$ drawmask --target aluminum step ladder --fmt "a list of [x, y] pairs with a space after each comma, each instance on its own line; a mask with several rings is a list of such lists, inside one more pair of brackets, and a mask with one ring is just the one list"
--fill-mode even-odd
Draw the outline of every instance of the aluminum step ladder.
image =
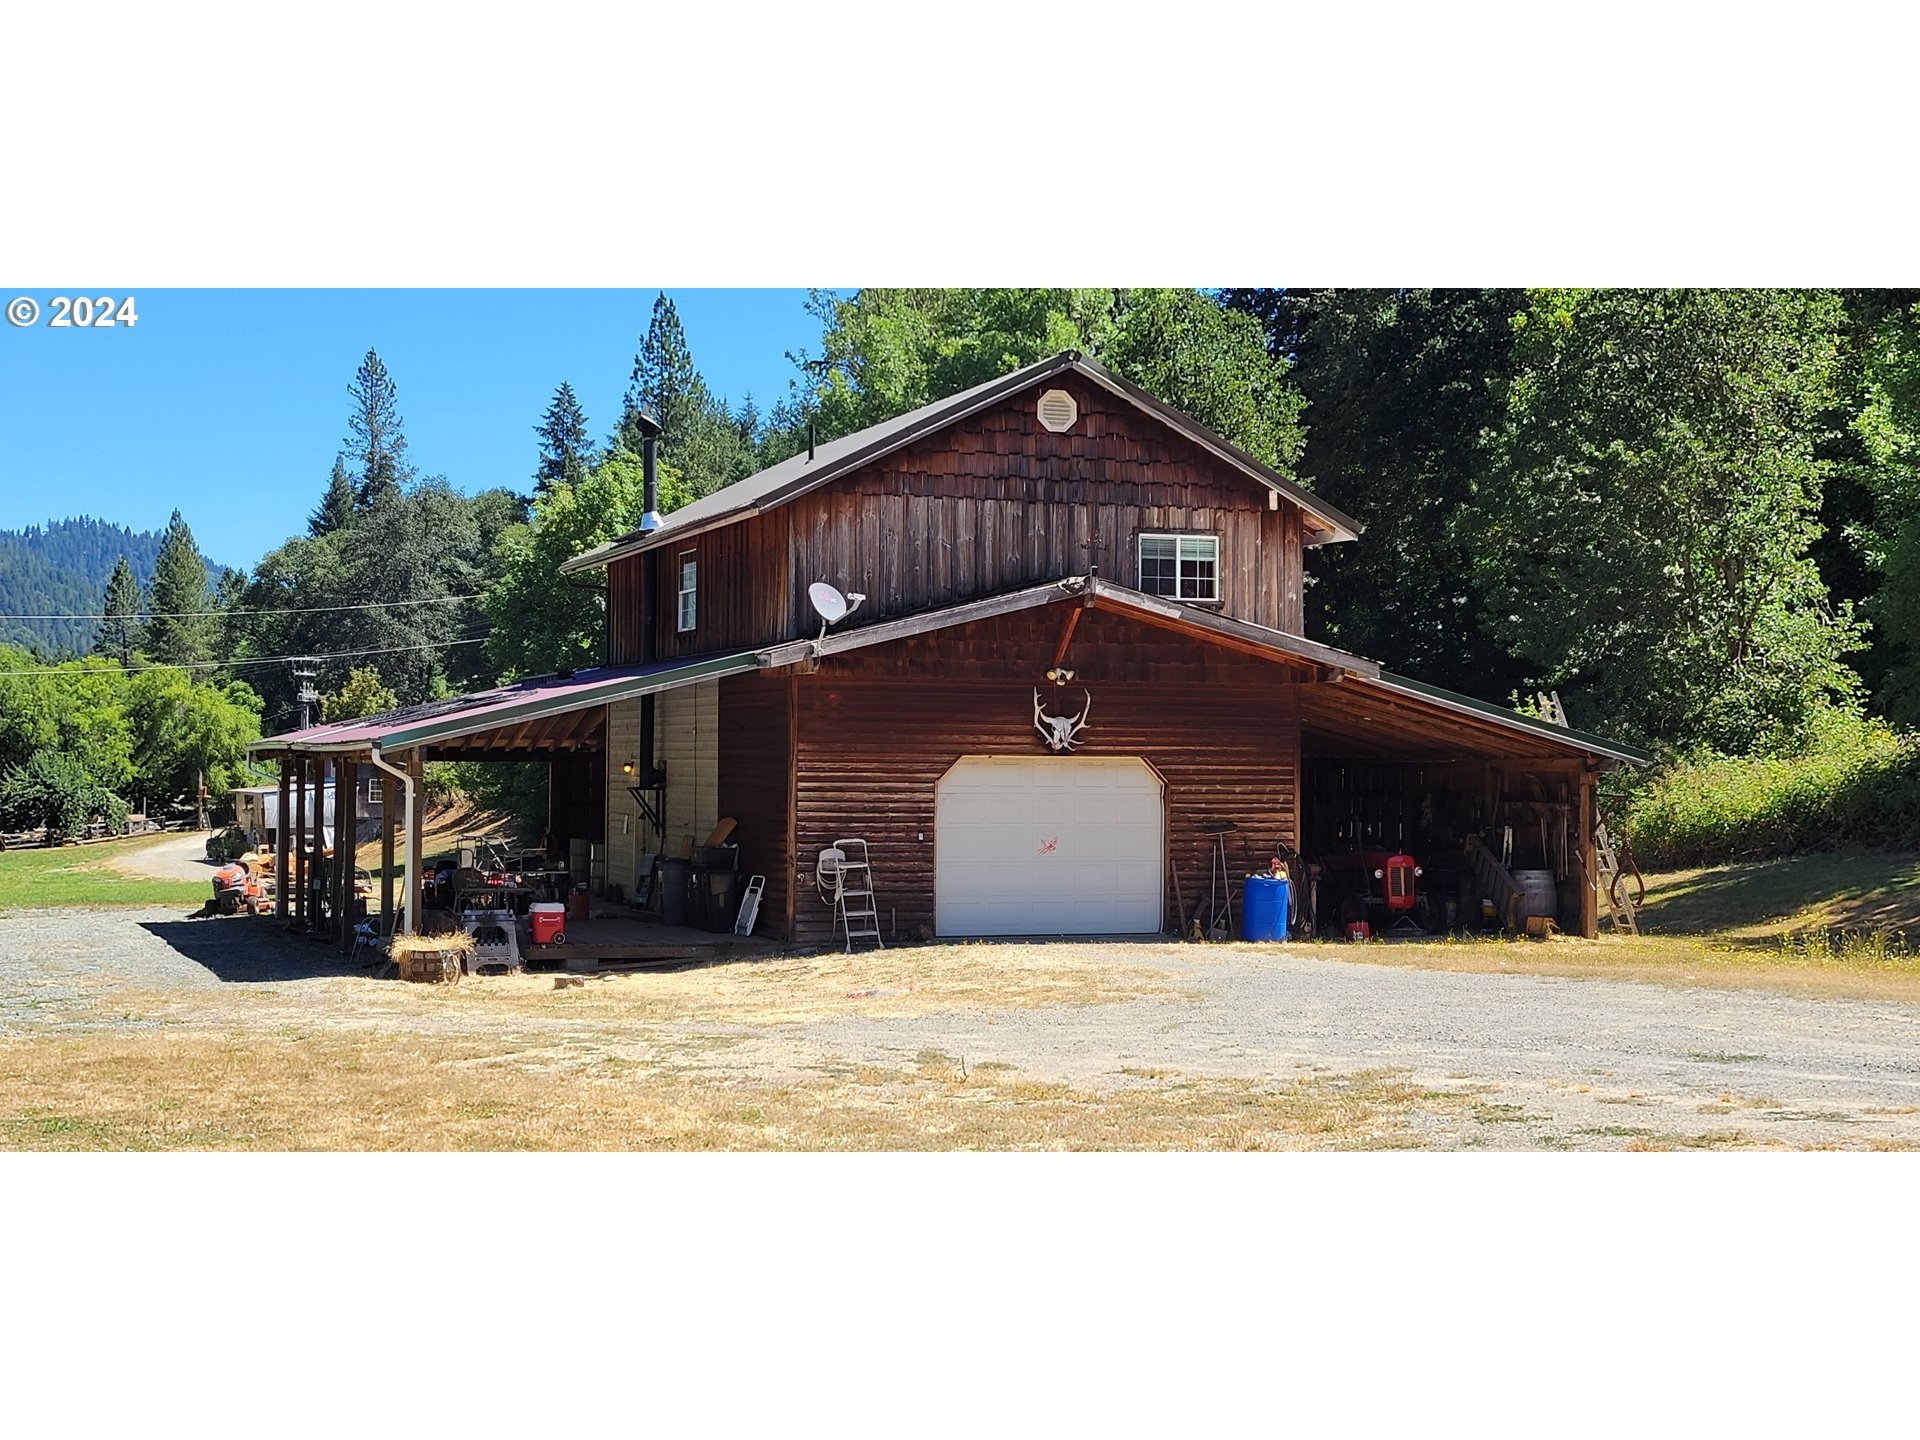
[[841, 853], [832, 870], [833, 898], [836, 919], [844, 931], [847, 953], [852, 953], [855, 939], [874, 939], [877, 947], [884, 949], [884, 941], [879, 925], [868, 846], [864, 839], [836, 839], [832, 848]]
[[[1616, 934], [1638, 935], [1637, 920], [1634, 905], [1618, 882], [1620, 871], [1617, 852], [1608, 829], [1595, 808], [1593, 838], [1597, 874], [1592, 878]], [[1538, 697], [1543, 716], [1563, 728], [1570, 728], [1557, 690]]]

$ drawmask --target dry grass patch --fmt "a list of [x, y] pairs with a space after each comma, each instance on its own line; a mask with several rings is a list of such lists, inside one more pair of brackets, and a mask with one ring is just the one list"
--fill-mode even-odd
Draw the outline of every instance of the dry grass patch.
[[909, 1069], [837, 1066], [791, 1084], [649, 1063], [610, 1064], [589, 1045], [500, 1047], [465, 1039], [375, 1033], [301, 1037], [150, 1033], [73, 1036], [0, 1046], [0, 1146], [19, 1149], [676, 1150], [1222, 1150], [1356, 1148], [1409, 1144], [1408, 1117], [1431, 1103], [1396, 1073], [1372, 1072], [1275, 1083], [1216, 1079], [1097, 1092], [976, 1067], [928, 1051]]
[[677, 971], [591, 977], [587, 985], [556, 991], [549, 976], [490, 976], [447, 988], [429, 1000], [455, 1013], [479, 1015], [506, 1012], [536, 1016], [568, 1015], [602, 1020], [766, 1026], [810, 1023], [857, 1015], [895, 1019], [944, 1012], [1110, 1004], [1178, 993], [1167, 975], [1149, 966], [1116, 958], [1111, 949], [1094, 945], [998, 945], [972, 944], [739, 962]]
[[889, 1019], [957, 1012], [1107, 1004], [1180, 994], [1166, 973], [1096, 945], [958, 945], [717, 964], [680, 970], [585, 976], [581, 985], [556, 989], [551, 975], [483, 976], [448, 985], [412, 985], [353, 976], [326, 976], [276, 983], [158, 991], [100, 982], [90, 1004], [105, 1017], [184, 1027], [266, 1029], [296, 1025], [337, 1032], [379, 1027], [426, 1033], [506, 1034], [572, 1027], [610, 1031], [649, 1027], [703, 1027], [709, 1045], [728, 1033], [862, 1016]]
[[1345, 962], [1468, 973], [1625, 980], [1668, 985], [1763, 989], [1819, 998], [1843, 998], [1920, 1003], [1920, 954], [1907, 961], [1866, 964], [1809, 952], [1720, 942], [1713, 936], [1677, 935], [1616, 936], [1604, 934], [1593, 940], [1562, 936], [1543, 941], [1484, 938], [1361, 944], [1330, 942], [1288, 946], [1292, 953]]

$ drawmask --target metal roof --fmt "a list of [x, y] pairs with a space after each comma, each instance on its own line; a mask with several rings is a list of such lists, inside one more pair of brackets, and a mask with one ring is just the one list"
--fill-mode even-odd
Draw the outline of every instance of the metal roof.
[[1562, 743], [1570, 741], [1580, 748], [1637, 764], [1653, 763], [1655, 756], [1642, 748], [1508, 709], [1389, 672], [1381, 672], [1375, 681], [1382, 687], [1462, 713], [1496, 721], [1511, 728], [1531, 732]]
[[603, 567], [620, 558], [745, 519], [776, 507], [1050, 378], [1070, 372], [1079, 374], [1146, 412], [1270, 490], [1289, 499], [1329, 528], [1326, 536], [1309, 544], [1356, 539], [1364, 526], [1183, 413], [1075, 351], [1070, 350], [840, 438], [816, 445], [813, 455], [801, 453], [667, 514], [657, 529], [633, 532], [577, 555], [560, 566], [563, 574]]
[[251, 752], [349, 753], [376, 746], [401, 749], [444, 741], [757, 669], [773, 669], [1055, 603], [1087, 604], [1238, 648], [1339, 671], [1355, 681], [1573, 749], [1633, 763], [1649, 763], [1653, 757], [1638, 747], [1514, 712], [1505, 708], [1384, 671], [1371, 660], [1294, 635], [1156, 597], [1097, 577], [1070, 578], [831, 633], [823, 640], [795, 640], [757, 650], [635, 667], [599, 667], [564, 676], [544, 676], [478, 693], [399, 708], [379, 715], [263, 738], [249, 747]]
[[1174, 602], [1096, 577], [1071, 577], [1015, 591], [829, 634], [823, 641], [794, 641], [761, 653], [768, 666], [784, 666], [812, 656], [829, 656], [1049, 604], [1074, 600], [1245, 648], [1264, 650], [1275, 658], [1307, 662], [1340, 671], [1363, 686], [1373, 686], [1575, 750], [1635, 763], [1650, 763], [1654, 757], [1638, 747], [1540, 719], [1382, 670], [1375, 661], [1294, 635]]
[[759, 667], [758, 655], [748, 652], [635, 667], [599, 667], [569, 674], [537, 677], [491, 690], [398, 708], [378, 715], [261, 738], [248, 748], [253, 754], [292, 750], [308, 753], [347, 753], [375, 746], [401, 748], [442, 741], [665, 690]]

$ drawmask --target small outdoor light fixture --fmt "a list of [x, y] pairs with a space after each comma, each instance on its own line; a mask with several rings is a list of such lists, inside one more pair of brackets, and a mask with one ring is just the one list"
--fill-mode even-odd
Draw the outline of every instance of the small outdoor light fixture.
[[635, 765], [633, 761], [623, 762], [621, 769], [624, 775], [632, 775], [635, 769]]

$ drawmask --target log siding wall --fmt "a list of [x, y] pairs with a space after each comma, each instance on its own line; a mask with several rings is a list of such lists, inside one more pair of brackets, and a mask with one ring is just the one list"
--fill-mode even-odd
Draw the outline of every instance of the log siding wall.
[[[795, 942], [833, 944], [831, 912], [812, 893], [811, 856], [840, 837], [869, 840], [883, 928], [907, 938], [933, 926], [936, 783], [955, 761], [967, 755], [1046, 755], [1032, 724], [1033, 677], [1043, 671], [1058, 635], [1059, 615], [1012, 616], [944, 633], [937, 655], [919, 640], [831, 658], [814, 674], [795, 677]], [[1298, 687], [1283, 668], [1195, 650], [1143, 627], [1093, 611], [1083, 621], [1071, 651], [1081, 682], [1041, 697], [1053, 710], [1089, 691], [1093, 705], [1081, 755], [1141, 756], [1166, 782], [1167, 841], [1189, 909], [1207, 884], [1210, 839], [1200, 827], [1208, 820], [1231, 819], [1242, 828], [1253, 861], [1277, 841], [1298, 844]], [[1229, 859], [1238, 871], [1243, 861], [1238, 837], [1230, 837]], [[1166, 665], [1156, 658], [1163, 648], [1181, 651], [1181, 664]], [[1166, 924], [1175, 924], [1171, 883], [1167, 884]]]

